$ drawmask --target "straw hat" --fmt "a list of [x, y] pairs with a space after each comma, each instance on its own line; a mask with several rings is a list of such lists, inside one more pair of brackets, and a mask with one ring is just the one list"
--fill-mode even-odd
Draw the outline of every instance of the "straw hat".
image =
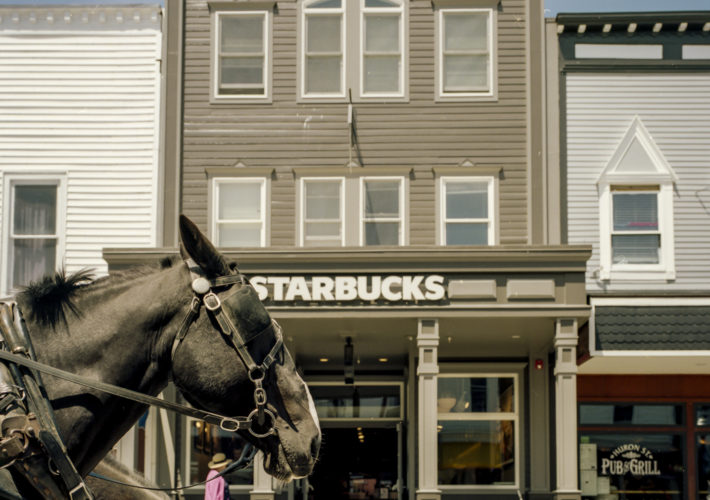
[[207, 464], [210, 469], [216, 469], [227, 465], [233, 461], [230, 459], [226, 459], [225, 453], [218, 453], [213, 456], [211, 461]]

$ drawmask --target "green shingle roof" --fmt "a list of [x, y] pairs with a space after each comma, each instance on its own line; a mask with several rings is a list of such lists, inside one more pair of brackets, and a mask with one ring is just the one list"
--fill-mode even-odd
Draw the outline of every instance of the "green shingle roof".
[[597, 350], [710, 350], [710, 306], [596, 306], [595, 311], [595, 333]]

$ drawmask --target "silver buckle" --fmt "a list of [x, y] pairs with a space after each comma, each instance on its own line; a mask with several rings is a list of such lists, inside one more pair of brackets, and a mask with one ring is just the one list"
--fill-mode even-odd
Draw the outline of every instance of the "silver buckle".
[[218, 296], [212, 292], [208, 292], [203, 298], [203, 302], [206, 308], [210, 311], [214, 311], [218, 310], [221, 306], [221, 302]]

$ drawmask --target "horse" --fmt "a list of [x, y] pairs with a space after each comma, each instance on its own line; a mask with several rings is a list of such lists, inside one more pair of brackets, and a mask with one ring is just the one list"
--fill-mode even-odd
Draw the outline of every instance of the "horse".
[[[256, 429], [261, 423], [265, 433], [240, 428], [235, 431], [262, 452], [265, 471], [283, 483], [309, 475], [318, 457], [321, 433], [313, 399], [281, 337], [281, 332], [259, 300], [243, 300], [257, 295], [235, 266], [220, 253], [189, 218], [179, 216], [180, 258], [169, 258], [156, 265], [116, 272], [95, 280], [85, 270], [68, 277], [61, 272], [30, 285], [14, 297], [24, 317], [38, 363], [149, 395], [157, 395], [172, 381], [192, 407], [228, 416], [248, 415]], [[86, 476], [146, 411], [146, 405], [51, 376], [43, 376], [46, 391], [66, 452], [81, 476]], [[242, 335], [242, 345], [224, 331], [224, 321]], [[15, 485], [22, 496], [34, 496], [14, 473]], [[249, 304], [248, 310], [240, 310], [237, 304]], [[211, 307], [200, 307], [209, 298]]]

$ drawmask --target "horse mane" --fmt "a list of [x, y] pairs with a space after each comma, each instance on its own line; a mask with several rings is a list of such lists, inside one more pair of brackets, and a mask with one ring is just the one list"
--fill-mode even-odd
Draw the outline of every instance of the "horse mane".
[[60, 324], [67, 326], [67, 313], [79, 315], [79, 311], [76, 304], [76, 299], [79, 294], [103, 285], [107, 286], [125, 282], [137, 276], [143, 276], [173, 266], [180, 258], [170, 256], [160, 260], [158, 265], [146, 265], [112, 273], [96, 280], [92, 269], [83, 269], [71, 275], [67, 275], [64, 269], [43, 277], [23, 288], [17, 296], [19, 301], [27, 306], [22, 310], [34, 321], [42, 325], [54, 328]]

